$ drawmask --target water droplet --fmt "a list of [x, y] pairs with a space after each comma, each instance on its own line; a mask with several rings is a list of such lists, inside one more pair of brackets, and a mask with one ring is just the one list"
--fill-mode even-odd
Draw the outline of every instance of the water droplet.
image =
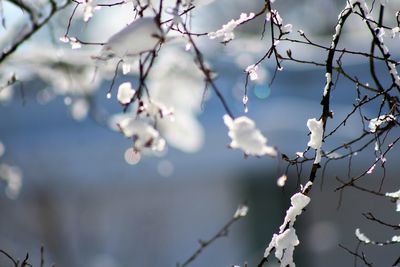
[[106, 96], [108, 100], [109, 99], [111, 98], [111, 93], [109, 91]]
[[248, 113], [248, 107], [246, 105], [244, 111], [246, 113]]

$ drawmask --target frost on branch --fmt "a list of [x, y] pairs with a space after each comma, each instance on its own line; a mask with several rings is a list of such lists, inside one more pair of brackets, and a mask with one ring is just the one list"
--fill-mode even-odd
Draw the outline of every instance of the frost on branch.
[[309, 119], [307, 122], [307, 126], [311, 132], [310, 136], [310, 140], [307, 145], [312, 148], [316, 150], [316, 155], [314, 163], [316, 164], [320, 162], [321, 158], [321, 150], [323, 135], [323, 124], [322, 120], [316, 120], [314, 117], [313, 119]]
[[243, 150], [246, 155], [262, 156], [265, 155], [276, 156], [277, 154], [276, 150], [272, 147], [266, 145], [267, 141], [267, 138], [263, 136], [261, 132], [255, 126], [254, 121], [245, 116], [233, 119], [228, 115], [224, 115], [223, 119], [225, 124], [229, 130], [228, 135], [232, 140], [229, 146], [235, 149], [239, 149]]
[[112, 57], [124, 58], [125, 57], [134, 56], [144, 52], [152, 51], [160, 42], [162, 36], [162, 32], [153, 17], [144, 17], [136, 20], [117, 33], [110, 37], [107, 43], [102, 50], [101, 57], [106, 59]]
[[212, 32], [208, 33], [208, 35], [210, 39], [223, 38], [223, 42], [225, 43], [230, 41], [234, 39], [235, 38], [234, 29], [239, 25], [253, 18], [254, 18], [255, 14], [250, 12], [248, 16], [246, 13], [241, 13], [240, 18], [236, 20], [232, 20], [222, 26], [223, 27], [215, 32]]
[[[264, 254], [264, 258], [268, 258], [269, 254], [271, 253], [272, 249], [275, 249], [275, 256], [280, 262], [280, 266], [283, 267], [289, 266], [293, 267], [296, 265], [293, 261], [293, 254], [295, 247], [300, 243], [296, 234], [296, 231], [294, 227], [294, 223], [297, 217], [302, 213], [304, 208], [308, 205], [311, 199], [303, 193], [300, 192], [295, 194], [291, 198], [291, 207], [287, 210], [285, 218], [283, 223], [280, 227], [279, 234], [274, 234], [271, 241], [266, 249]], [[311, 181], [303, 188], [303, 192], [308, 189], [312, 185]]]

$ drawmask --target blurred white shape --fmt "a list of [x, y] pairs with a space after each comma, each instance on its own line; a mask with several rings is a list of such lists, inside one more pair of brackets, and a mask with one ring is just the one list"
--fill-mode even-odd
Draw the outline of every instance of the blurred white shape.
[[128, 74], [131, 70], [131, 64], [127, 63], [128, 62], [123, 62], [122, 67], [122, 71], [124, 75]]
[[245, 116], [243, 116], [233, 119], [228, 115], [224, 115], [223, 119], [225, 124], [229, 130], [228, 134], [231, 139], [230, 147], [236, 149], [241, 149], [244, 153], [248, 155], [261, 156], [265, 155], [276, 156], [277, 152], [274, 148], [266, 145], [267, 139], [256, 127], [254, 121]]
[[86, 118], [88, 114], [90, 107], [90, 106], [87, 100], [83, 98], [80, 98], [73, 101], [71, 107], [70, 106], [71, 115], [75, 120], [80, 121]]
[[44, 105], [48, 103], [53, 99], [54, 99], [55, 95], [50, 90], [46, 89], [41, 89], [43, 90], [38, 91], [36, 97], [38, 103]]
[[287, 179], [287, 176], [284, 174], [278, 178], [277, 181], [277, 185], [280, 187], [284, 187], [286, 183]]
[[155, 65], [157, 72], [151, 72], [149, 78], [149, 88], [152, 99], [151, 100], [163, 105], [168, 109], [173, 111], [173, 119], [166, 119], [158, 120], [158, 127], [160, 131], [170, 145], [185, 152], [195, 152], [199, 150], [203, 144], [204, 136], [203, 128], [196, 118], [196, 115], [200, 112], [204, 89], [204, 79], [202, 74], [198, 69], [190, 55], [181, 49], [174, 47], [164, 47], [164, 51], [161, 52]]
[[101, 57], [115, 57], [123, 58], [127, 56], [131, 56], [138, 55], [141, 53], [153, 50], [160, 41], [162, 33], [156, 22], [153, 17], [143, 17], [145, 18], [140, 18], [134, 21], [123, 29], [112, 36], [110, 38], [107, 43], [102, 50]]
[[355, 231], [355, 234], [357, 238], [360, 242], [363, 242], [367, 244], [372, 242], [371, 241], [365, 234], [361, 232], [359, 228], [358, 227]]
[[100, 255], [96, 255], [91, 261], [89, 265], [89, 267], [119, 267], [121, 266], [113, 256], [108, 254], [98, 254]]
[[0, 157], [4, 155], [5, 151], [5, 147], [3, 143], [0, 141]]
[[162, 160], [158, 163], [157, 168], [158, 172], [161, 176], [166, 177], [168, 177], [172, 175], [174, 171], [174, 165], [168, 160]]
[[235, 20], [233, 19], [228, 22], [222, 26], [223, 27], [215, 32], [211, 32], [207, 34], [210, 39], [222, 38], [223, 43], [224, 42], [228, 42], [233, 39], [235, 38], [234, 29], [239, 25], [253, 18], [254, 18], [255, 14], [250, 12], [248, 16], [246, 13], [241, 13], [239, 19]]
[[8, 87], [0, 88], [0, 102], [5, 102], [10, 101], [13, 95], [13, 87], [11, 86], [6, 86]]
[[193, 5], [196, 7], [203, 6], [207, 5], [215, 1], [213, 0], [183, 0], [183, 4], [188, 6], [192, 4]]
[[64, 103], [67, 107], [68, 106], [72, 104], [72, 98], [68, 96], [67, 95], [64, 99]]
[[307, 145], [314, 149], [318, 149], [321, 148], [322, 144], [323, 130], [323, 125], [322, 120], [316, 120], [314, 117], [313, 119], [309, 119], [307, 122], [307, 126], [309, 129], [311, 133], [310, 138], [310, 140]]
[[130, 103], [135, 93], [135, 91], [132, 87], [130, 82], [125, 82], [121, 84], [118, 89], [117, 98], [120, 103], [125, 105], [126, 104]]
[[253, 64], [247, 67], [245, 71], [249, 74], [250, 78], [250, 80], [252, 80], [253, 81], [258, 79], [258, 73], [257, 75], [258, 66], [257, 66]]
[[310, 240], [309, 244], [311, 249], [315, 252], [319, 253], [331, 250], [336, 249], [339, 239], [340, 233], [336, 225], [331, 222], [327, 221], [320, 221], [311, 225], [309, 236]]
[[320, 162], [321, 158], [321, 150], [323, 135], [323, 124], [322, 120], [316, 120], [314, 117], [313, 119], [309, 119], [307, 122], [307, 126], [311, 132], [310, 136], [310, 140], [307, 145], [316, 150], [316, 155], [314, 163], [316, 164]]
[[124, 158], [127, 163], [131, 165], [135, 165], [140, 162], [141, 158], [141, 155], [139, 151], [135, 151], [133, 148], [128, 148], [125, 152], [124, 154]]
[[95, 75], [95, 67], [91, 58], [92, 53], [81, 49], [77, 50], [58, 50], [50, 47], [36, 46], [30, 47], [29, 52], [14, 54], [8, 63], [11, 66], [17, 68], [20, 80], [32, 79], [35, 75], [50, 86], [57, 95], [90, 95], [97, 89], [101, 81], [102, 75]]
[[399, 212], [400, 212], [400, 190], [399, 190], [395, 192], [387, 192], [385, 195], [388, 197], [392, 198], [396, 200], [396, 211]]
[[235, 218], [244, 217], [247, 215], [249, 209], [247, 205], [240, 204], [242, 205], [239, 205], [233, 217]]
[[134, 143], [133, 148], [140, 152], [143, 149], [149, 149], [157, 151], [162, 151], [165, 147], [165, 140], [162, 138], [157, 130], [147, 122], [143, 120], [130, 118], [124, 118], [119, 122], [119, 126], [121, 131], [126, 137], [134, 139]]
[[22, 175], [21, 171], [18, 167], [9, 165], [7, 164], [0, 164], [0, 179], [2, 179], [6, 184], [5, 192], [8, 198], [12, 199], [16, 199], [18, 197], [20, 190], [22, 186]]

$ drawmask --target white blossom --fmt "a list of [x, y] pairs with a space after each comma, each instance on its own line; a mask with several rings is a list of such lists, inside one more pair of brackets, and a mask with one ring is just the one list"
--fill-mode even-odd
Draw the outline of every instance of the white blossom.
[[396, 120], [396, 116], [395, 118], [394, 116], [390, 114], [388, 115], [382, 115], [377, 118], [371, 119], [368, 126], [370, 129], [370, 131], [374, 133], [378, 129], [381, 124]]
[[248, 16], [246, 13], [241, 13], [240, 18], [236, 20], [232, 20], [222, 26], [223, 27], [215, 32], [212, 32], [208, 33], [208, 35], [210, 39], [223, 38], [223, 42], [228, 42], [235, 38], [234, 29], [239, 25], [253, 18], [254, 18], [255, 14], [250, 12]]
[[223, 119], [225, 124], [229, 130], [228, 134], [231, 139], [230, 147], [235, 149], [239, 149], [243, 150], [246, 155], [262, 156], [265, 155], [276, 156], [277, 152], [274, 148], [266, 145], [267, 141], [267, 138], [263, 136], [261, 132], [256, 128], [254, 121], [245, 116], [243, 116], [233, 119], [228, 115], [224, 115]]
[[119, 86], [117, 94], [117, 98], [120, 103], [124, 105], [130, 103], [135, 93], [135, 91], [132, 87], [130, 82], [124, 82]]

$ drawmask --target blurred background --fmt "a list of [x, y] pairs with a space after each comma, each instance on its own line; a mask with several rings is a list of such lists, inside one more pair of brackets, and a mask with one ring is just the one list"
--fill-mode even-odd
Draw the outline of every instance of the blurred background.
[[[139, 163], [129, 157], [130, 141], [108, 127], [105, 118], [123, 110], [114, 98], [106, 99], [113, 70], [112, 66], [93, 81], [95, 64], [90, 57], [97, 54], [99, 48], [90, 46], [77, 51], [57, 40], [64, 34], [72, 7], [64, 11], [17, 52], [3, 69], [2, 78], [13, 72], [24, 80], [12, 86], [7, 95], [1, 90], [0, 117], [1, 164], [14, 167], [10, 174], [23, 177], [18, 196], [6, 192], [6, 183], [0, 184], [0, 248], [21, 259], [29, 252], [31, 263], [39, 267], [40, 245], [44, 244], [46, 264], [54, 263], [58, 266], [114, 267], [135, 266], [175, 266], [189, 257], [198, 248], [198, 239], [209, 239], [232, 217], [238, 205], [245, 202], [249, 207], [249, 214], [230, 228], [229, 235], [216, 241], [193, 262], [191, 266], [221, 266], [242, 265], [246, 261], [253, 267], [259, 262], [272, 236], [282, 222], [292, 194], [297, 191], [299, 184], [307, 182], [310, 165], [305, 163], [299, 180], [294, 166], [289, 169], [287, 185], [283, 188], [277, 187], [277, 178], [286, 172], [286, 164], [274, 158], [244, 158], [242, 152], [226, 148], [230, 141], [222, 117], [225, 113], [218, 99], [211, 93], [202, 107], [193, 115], [200, 125], [199, 146], [190, 154], [170, 146], [162, 155], [142, 156]], [[333, 191], [339, 184], [334, 177], [347, 178], [349, 160], [345, 159], [327, 165], [323, 181], [320, 172], [311, 196], [312, 202], [296, 224], [300, 243], [295, 252], [297, 266], [350, 266], [355, 259], [337, 245], [341, 243], [353, 250], [358, 244], [353, 232], [358, 228], [373, 240], [388, 240], [394, 234], [392, 230], [365, 220], [361, 213], [372, 212], [386, 221], [397, 223], [400, 217], [395, 212], [395, 204], [375, 196], [350, 189], [343, 191], [341, 205], [338, 209], [340, 194]], [[319, 116], [322, 110], [319, 104], [325, 80], [324, 68], [282, 63], [285, 69], [277, 73], [274, 81], [274, 59], [261, 64], [259, 81], [249, 84], [249, 115], [268, 138], [268, 144], [277, 146], [281, 152], [293, 158], [296, 152], [304, 151], [309, 140], [306, 120]], [[261, 40], [262, 19], [239, 28], [235, 33], [238, 37], [226, 46], [205, 37], [198, 40], [208, 62], [218, 74], [217, 84], [236, 115], [244, 115], [243, 99], [246, 66], [255, 63], [268, 49], [269, 39]], [[293, 34], [302, 29], [314, 39], [328, 46], [338, 13], [345, 6], [345, 1], [292, 1], [276, 1], [276, 6], [285, 22], [294, 24]], [[241, 12], [258, 11], [262, 6], [262, 1], [217, 0], [193, 12], [193, 30], [201, 32], [215, 31], [232, 18], [238, 18]], [[130, 20], [131, 10], [121, 7], [97, 10], [91, 22], [85, 25], [78, 10], [71, 32], [87, 40], [104, 41]], [[329, 123], [330, 130], [349, 113], [357, 95], [352, 84], [342, 78], [337, 81], [332, 107], [336, 117]], [[346, 27], [341, 46], [362, 51], [369, 49], [368, 32], [360, 19], [354, 18]], [[356, 115], [323, 146], [327, 151], [356, 137], [363, 131], [360, 118]], [[8, 27], [1, 30], [3, 45], [13, 38], [14, 30], [24, 24], [27, 15], [4, 0], [4, 12]], [[362, 246], [368, 259], [380, 266], [389, 266], [398, 254], [398, 245], [381, 248]], [[388, 156], [383, 192], [397, 191], [399, 187], [397, 161], [400, 150], [394, 149]], [[365, 58], [347, 57], [344, 61], [347, 70], [365, 82], [371, 82]], [[351, 171], [353, 175], [363, 171], [375, 161], [373, 144], [353, 158]], [[282, 43], [282, 54], [289, 46], [294, 55], [323, 62], [326, 51]], [[375, 172], [363, 179], [365, 187], [378, 188], [384, 170], [378, 167]], [[50, 53], [57, 55], [57, 63], [69, 64], [68, 79], [63, 71], [58, 72]], [[116, 84], [129, 80], [135, 83], [135, 71], [129, 75], [117, 75]], [[363, 111], [368, 118], [376, 117], [375, 105]], [[381, 65], [377, 70], [385, 82], [390, 81]], [[398, 39], [388, 39], [396, 56]], [[399, 10], [399, 4], [392, 0], [387, 10]], [[5, 257], [0, 256], [0, 266], [11, 266]], [[266, 266], [280, 266], [273, 258]], [[185, 43], [177, 41], [174, 45], [184, 47]]]

